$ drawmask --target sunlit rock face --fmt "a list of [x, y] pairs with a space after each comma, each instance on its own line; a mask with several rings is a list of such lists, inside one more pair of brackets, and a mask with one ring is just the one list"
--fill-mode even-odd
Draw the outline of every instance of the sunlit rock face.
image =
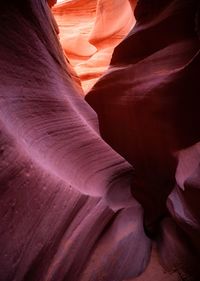
[[66, 54], [76, 71], [82, 82], [83, 89], [87, 92], [98, 79], [105, 71], [109, 64], [114, 47], [121, 42], [133, 26], [135, 22], [133, 11], [136, 1], [122, 0], [115, 1], [111, 0], [74, 0], [60, 3], [54, 7], [53, 11], [59, 27], [60, 32], [59, 34], [61, 43]]
[[199, 72], [200, 66], [199, 17], [199, 10], [198, 1], [169, 0], [161, 1], [144, 1], [140, 0], [135, 9], [136, 24], [125, 40], [116, 47], [108, 70], [87, 95], [86, 99], [98, 114], [101, 134], [109, 144], [132, 164], [135, 169], [135, 176], [132, 186], [133, 196], [144, 206], [146, 224], [151, 226], [155, 220], [162, 219], [169, 211], [171, 218], [163, 221], [162, 236], [162, 242], [160, 248], [164, 263], [169, 268], [178, 268], [194, 280], [199, 280], [199, 271], [198, 266], [200, 258], [200, 228], [199, 221], [200, 215], [198, 206], [200, 174], [199, 166], [200, 162], [199, 148], [200, 134], [200, 95]]

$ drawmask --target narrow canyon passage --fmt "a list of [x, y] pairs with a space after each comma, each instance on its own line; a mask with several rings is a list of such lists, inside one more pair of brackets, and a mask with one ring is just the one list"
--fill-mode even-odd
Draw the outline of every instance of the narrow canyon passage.
[[193, 281], [200, 281], [200, 211], [199, 207], [200, 197], [200, 85], [199, 81], [200, 59], [200, 8], [198, 0], [137, 0], [76, 0], [66, 1], [26, 0], [14, 1], [10, 0], [2, 2], [0, 12], [0, 244], [0, 281]]
[[135, 20], [133, 11], [137, 1], [122, 0], [114, 1], [80, 0], [78, 1], [62, 1], [53, 7], [53, 13], [59, 28], [59, 35], [61, 43], [65, 53], [80, 79], [85, 93], [92, 87], [101, 75], [105, 72], [109, 65], [114, 48], [121, 42], [135, 24]]

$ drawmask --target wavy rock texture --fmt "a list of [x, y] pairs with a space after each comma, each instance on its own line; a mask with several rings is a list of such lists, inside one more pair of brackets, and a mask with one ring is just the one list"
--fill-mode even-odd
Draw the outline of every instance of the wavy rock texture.
[[[100, 136], [96, 114], [81, 96], [83, 92], [74, 70], [65, 58], [57, 37], [58, 27], [45, 0], [23, 0], [14, 2], [9, 0], [2, 3], [0, 13], [0, 160], [0, 253], [0, 281], [113, 281], [134, 280], [163, 281], [198, 280], [199, 240], [199, 210], [198, 206], [199, 184], [199, 144], [195, 144], [199, 139], [198, 120], [199, 114], [198, 79], [199, 59], [198, 52], [199, 18], [196, 1], [153, 1], [150, 6], [144, 1], [140, 0], [136, 10], [137, 26], [117, 48], [112, 59], [112, 64], [106, 75], [98, 82], [87, 98], [99, 113], [100, 128], [104, 137], [124, 158], [111, 148]], [[83, 1], [86, 9], [82, 18], [80, 0], [74, 1], [68, 7], [82, 19], [92, 11], [93, 29], [89, 39], [75, 38], [75, 47], [81, 43], [84, 53], [88, 47], [97, 49], [94, 55], [90, 53], [95, 65], [106, 57], [108, 62], [113, 47], [125, 32], [120, 26], [125, 27], [125, 14], [132, 19], [125, 28], [127, 32], [134, 17], [130, 12], [136, 2], [111, 1], [115, 18], [119, 13], [119, 2], [123, 14], [116, 26], [110, 24], [111, 12], [107, 1], [97, 1], [97, 19], [95, 19], [96, 7], [95, 1]], [[176, 177], [176, 185], [168, 199], [168, 209], [171, 215], [163, 220], [160, 235], [157, 239], [162, 265], [169, 271], [175, 270], [178, 274], [164, 274], [155, 249], [151, 252], [151, 243], [143, 230], [143, 208], [131, 195], [130, 186], [134, 185], [132, 192], [151, 216], [161, 214], [167, 196], [171, 189]], [[101, 28], [101, 15], [109, 27], [104, 33], [97, 34]], [[105, 133], [115, 134], [116, 145]], [[176, 151], [176, 163], [171, 157], [171, 152]], [[173, 34], [168, 36], [169, 26], [173, 26]], [[85, 70], [94, 76], [89, 64]], [[149, 40], [155, 33], [158, 40]], [[152, 198], [154, 208], [148, 208]], [[50, 6], [55, 3], [48, 0]]]
[[0, 74], [1, 78], [0, 89], [0, 166], [0, 216], [1, 220], [0, 233], [0, 281], [29, 281], [96, 280], [119, 281], [136, 276], [143, 271], [149, 260], [151, 244], [143, 229], [143, 212], [141, 207], [131, 195], [130, 186], [133, 175], [133, 167], [99, 137], [97, 116], [81, 96], [70, 65], [66, 62], [57, 37], [55, 23], [46, 1], [37, 0], [19, 1], [7, 1], [2, 3], [0, 13]]
[[200, 238], [199, 211], [198, 205], [200, 174], [199, 166], [200, 160], [199, 153], [200, 129], [200, 115], [199, 111], [200, 103], [199, 69], [200, 65], [199, 20], [199, 5], [198, 1], [167, 0], [163, 1], [146, 1], [140, 0], [135, 8], [136, 25], [123, 42], [116, 47], [108, 71], [95, 85], [85, 98], [98, 114], [101, 134], [109, 144], [135, 167], [135, 176], [132, 187], [132, 193], [144, 208], [146, 224], [150, 226], [157, 220], [166, 215], [166, 200], [169, 195], [167, 206], [171, 217], [163, 222], [160, 249], [163, 262], [168, 269], [177, 269], [190, 280], [196, 280], [200, 279], [198, 266], [200, 258], [199, 253]]
[[199, 280], [200, 241], [199, 237], [200, 215], [199, 205], [200, 187], [200, 141], [198, 143], [186, 149], [179, 151], [178, 156], [178, 164], [176, 174], [176, 185], [168, 199], [168, 208], [174, 221], [168, 219], [163, 222], [163, 228], [160, 245], [160, 251], [162, 259], [167, 269], [171, 268], [172, 266], [181, 268], [181, 274], [188, 280]]
[[105, 71], [108, 67], [114, 47], [126, 36], [135, 22], [133, 11], [136, 1], [122, 0], [113, 1], [111, 0], [74, 0], [64, 3], [60, 3], [52, 9], [59, 27], [61, 43], [66, 54], [76, 71], [81, 80], [83, 89], [87, 92], [98, 79]]

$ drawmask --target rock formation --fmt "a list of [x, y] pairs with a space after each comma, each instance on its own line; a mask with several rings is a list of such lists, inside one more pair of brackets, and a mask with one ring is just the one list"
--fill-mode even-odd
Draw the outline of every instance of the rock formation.
[[[198, 1], [176, 0], [150, 1], [139, 0], [133, 17], [135, 1], [92, 1], [75, 0], [55, 6], [56, 23], [50, 9], [55, 4], [54, 0], [30, 0], [12, 1], [1, 2], [0, 17], [0, 169], [0, 253], [0, 281], [115, 281], [134, 280], [179, 281], [178, 275], [185, 276], [186, 280], [198, 281], [199, 277], [198, 266], [200, 247], [199, 234], [199, 212], [198, 203], [200, 176], [199, 94], [198, 72], [199, 68], [199, 26]], [[105, 69], [109, 63], [113, 48], [120, 42], [113, 54], [110, 67], [89, 93], [84, 100], [79, 78], [66, 57], [68, 55], [86, 89]], [[155, 242], [159, 250], [151, 252], [152, 244], [146, 233], [156, 229]], [[176, 275], [158, 273], [163, 267]], [[135, 22], [135, 16], [137, 21], [136, 25], [125, 39], [121, 41]], [[162, 263], [162, 268], [158, 263], [158, 257]], [[58, 36], [63, 46], [63, 52]]]
[[132, 166], [127, 162], [102, 140], [99, 134], [96, 114], [84, 100], [78, 91], [77, 83], [74, 79], [72, 71], [64, 56], [58, 40], [55, 25], [47, 3], [40, 0], [26, 0], [18, 2], [7, 1], [1, 5], [0, 16], [0, 73], [1, 77], [0, 90], [0, 152], [0, 179], [1, 193], [0, 215], [1, 219], [0, 244], [1, 259], [0, 264], [0, 280], [54, 281], [69, 280], [97, 280], [102, 276], [107, 280], [119, 281], [137, 275], [143, 271], [149, 259], [150, 243], [143, 230], [142, 209], [130, 194], [130, 185], [133, 174]]
[[57, 21], [59, 26], [61, 43], [66, 54], [81, 80], [83, 89], [87, 92], [98, 79], [105, 71], [108, 67], [114, 47], [121, 42], [124, 37], [128, 33], [135, 22], [133, 11], [136, 1], [122, 0], [115, 1], [95, 0], [72, 0], [72, 1], [60, 3], [53, 8], [53, 12]]
[[[156, 223], [169, 213], [172, 221], [163, 221], [163, 243], [161, 243], [161, 251], [168, 268], [187, 267], [192, 268], [193, 276], [199, 260], [200, 233], [198, 203], [196, 198], [199, 194], [200, 171], [199, 166], [200, 116], [199, 111], [200, 99], [199, 72], [200, 62], [199, 50], [200, 46], [198, 33], [199, 27], [198, 1], [182, 1], [177, 0], [171, 1], [144, 1], [140, 0], [135, 8], [136, 24], [125, 40], [116, 47], [108, 71], [95, 85], [85, 98], [98, 114], [99, 119], [100, 131], [104, 139], [108, 143], [135, 167], [135, 176], [132, 186], [132, 193], [145, 209], [145, 223], [148, 230], [152, 231], [157, 227]], [[166, 201], [168, 196], [168, 209], [166, 211]], [[170, 251], [171, 255], [167, 261]]]

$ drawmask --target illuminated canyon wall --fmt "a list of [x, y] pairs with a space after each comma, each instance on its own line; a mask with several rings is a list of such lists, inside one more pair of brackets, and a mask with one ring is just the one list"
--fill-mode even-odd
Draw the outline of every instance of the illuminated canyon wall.
[[134, 25], [135, 21], [133, 10], [136, 4], [136, 1], [123, 0], [113, 1], [109, 1], [103, 0], [99, 1], [95, 0], [74, 0], [72, 1], [60, 3], [53, 8], [53, 12], [59, 27], [59, 34], [61, 43], [67, 56], [81, 80], [84, 91], [87, 92], [98, 79], [105, 71], [108, 68], [114, 47], [120, 43]]
[[[0, 281], [144, 281], [162, 281], [199, 280], [200, 241], [199, 208], [200, 168], [199, 89], [199, 4], [196, 0], [150, 1], [139, 0], [135, 9], [136, 1], [75, 0], [53, 7], [57, 24], [46, 0], [23, 0], [19, 1], [4, 1], [0, 6], [0, 152]], [[86, 93], [92, 87], [84, 100], [84, 89]], [[56, 3], [49, 1], [50, 7]]]

